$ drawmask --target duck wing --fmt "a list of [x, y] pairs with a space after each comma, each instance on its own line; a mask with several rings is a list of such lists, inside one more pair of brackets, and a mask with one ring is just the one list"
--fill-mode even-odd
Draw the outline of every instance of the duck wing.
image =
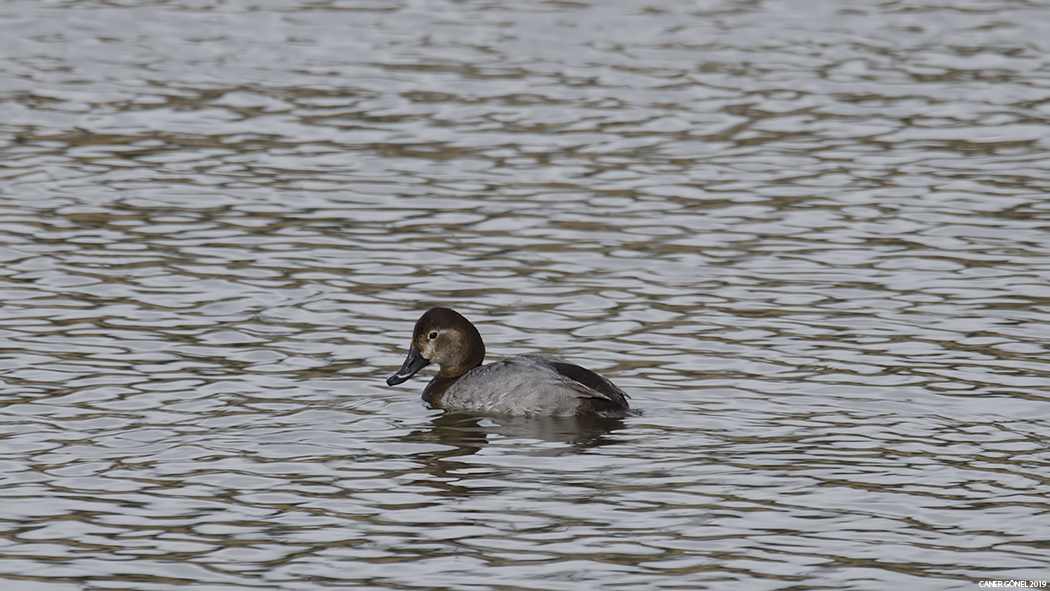
[[606, 378], [590, 370], [554, 356], [538, 354], [522, 355], [537, 361], [557, 374], [559, 381], [574, 390], [578, 398], [582, 399], [576, 414], [587, 414], [591, 413], [611, 417], [622, 417], [638, 414], [631, 410], [627, 400], [629, 395]]
[[591, 394], [591, 397], [600, 398], [622, 405], [626, 406], [628, 395], [609, 380], [592, 371], [577, 365], [560, 360], [551, 362], [551, 366], [559, 375], [585, 387], [588, 391], [583, 393]]

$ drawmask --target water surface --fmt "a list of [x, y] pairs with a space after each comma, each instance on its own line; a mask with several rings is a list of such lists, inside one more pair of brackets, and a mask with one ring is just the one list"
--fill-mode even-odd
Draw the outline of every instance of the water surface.
[[[443, 589], [588, 591], [594, 589], [975, 589], [982, 580], [1048, 580], [1050, 333], [1050, 120], [1050, 12], [1031, 2], [802, 2], [798, 1], [404, 2], [44, 2], [12, 0], [0, 13], [0, 578], [21, 591], [217, 589]], [[525, 351], [555, 352], [615, 379], [644, 415], [612, 422], [458, 416], [423, 407], [421, 377], [391, 389], [382, 381], [400, 365], [417, 315], [434, 304], [455, 307], [479, 325], [492, 359]]]

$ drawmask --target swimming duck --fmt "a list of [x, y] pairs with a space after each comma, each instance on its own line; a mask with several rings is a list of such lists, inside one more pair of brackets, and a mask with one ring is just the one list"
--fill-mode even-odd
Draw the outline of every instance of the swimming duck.
[[610, 381], [594, 372], [551, 355], [541, 354], [525, 354], [484, 365], [485, 347], [478, 329], [460, 313], [448, 308], [433, 308], [422, 315], [415, 325], [409, 353], [401, 368], [385, 382], [391, 386], [403, 383], [428, 364], [437, 363], [440, 367], [438, 373], [423, 390], [422, 397], [430, 406], [455, 411], [489, 414], [562, 416], [595, 415], [610, 417], [625, 417], [633, 414], [627, 402], [628, 395]]

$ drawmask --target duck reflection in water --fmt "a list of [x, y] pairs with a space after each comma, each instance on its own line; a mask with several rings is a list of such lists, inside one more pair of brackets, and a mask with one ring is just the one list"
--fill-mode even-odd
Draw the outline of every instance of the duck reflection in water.
[[[397, 437], [398, 441], [417, 445], [426, 443], [429, 450], [413, 453], [407, 458], [418, 464], [420, 470], [431, 476], [425, 486], [440, 492], [440, 496], [450, 498], [465, 498], [488, 494], [499, 487], [497, 483], [490, 486], [466, 485], [477, 472], [479, 463], [465, 459], [490, 445], [501, 446], [501, 439], [509, 440], [513, 445], [502, 442], [503, 454], [532, 457], [554, 457], [577, 454], [589, 449], [621, 443], [613, 434], [626, 426], [622, 420], [594, 416], [580, 417], [481, 417], [474, 415], [450, 412], [445, 412], [431, 417], [431, 424]], [[497, 465], [490, 465], [484, 470], [496, 483], [505, 472], [509, 478], [512, 472]], [[535, 442], [564, 443], [552, 446]], [[442, 447], [434, 450], [435, 444]]]

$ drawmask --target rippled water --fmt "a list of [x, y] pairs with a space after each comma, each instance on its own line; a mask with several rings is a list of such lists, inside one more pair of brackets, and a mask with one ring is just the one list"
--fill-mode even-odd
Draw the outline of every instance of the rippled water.
[[[18, 591], [216, 589], [976, 589], [981, 580], [1050, 580], [1050, 426], [1050, 166], [1050, 10], [1026, 1], [759, 2], [642, 0], [571, 2], [54, 1], [10, 0], [0, 9], [0, 578]], [[400, 365], [417, 314], [434, 304], [456, 307], [479, 325], [492, 358], [528, 351], [556, 352], [614, 378], [644, 415], [615, 422], [465, 417], [426, 409], [419, 400], [424, 378], [390, 389], [382, 381]]]

